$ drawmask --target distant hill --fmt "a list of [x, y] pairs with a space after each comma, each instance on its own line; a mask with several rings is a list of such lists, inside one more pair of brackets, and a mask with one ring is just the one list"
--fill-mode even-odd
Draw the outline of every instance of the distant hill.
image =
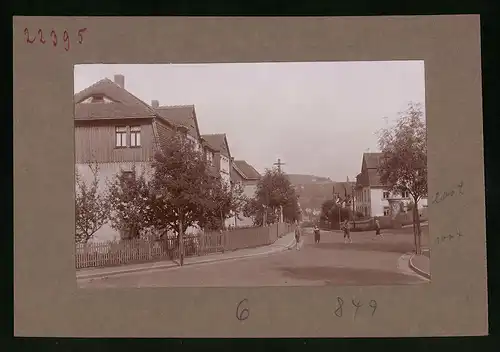
[[311, 175], [297, 174], [287, 174], [292, 184], [296, 185], [301, 184], [319, 183], [332, 182], [331, 178]]
[[303, 210], [308, 208], [313, 209], [320, 209], [323, 202], [333, 197], [333, 187], [335, 187], [335, 192], [340, 194], [343, 197], [346, 192], [349, 196], [352, 192], [353, 182], [336, 182], [327, 177], [315, 176], [313, 175], [287, 174], [299, 197], [299, 201]]

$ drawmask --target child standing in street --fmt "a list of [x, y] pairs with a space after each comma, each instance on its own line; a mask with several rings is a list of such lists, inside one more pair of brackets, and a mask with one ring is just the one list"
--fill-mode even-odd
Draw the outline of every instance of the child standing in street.
[[344, 243], [352, 243], [352, 240], [350, 235], [350, 231], [348, 219], [343, 222], [344, 238]]
[[301, 248], [299, 248], [301, 233], [300, 234], [301, 229], [300, 231], [300, 227], [297, 223], [295, 231], [295, 233], [296, 246], [295, 246], [297, 251], [298, 250]]
[[316, 225], [314, 228], [314, 238], [316, 244], [317, 242], [317, 245], [320, 241], [320, 230], [318, 226]]
[[375, 224], [376, 238], [383, 238], [382, 233], [381, 235], [380, 223], [378, 218], [375, 219]]

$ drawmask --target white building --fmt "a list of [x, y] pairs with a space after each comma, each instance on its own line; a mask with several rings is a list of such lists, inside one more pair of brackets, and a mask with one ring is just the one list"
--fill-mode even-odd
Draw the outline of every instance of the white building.
[[[380, 177], [377, 171], [382, 153], [363, 153], [361, 172], [357, 177], [355, 196], [356, 201], [355, 205], [356, 211], [361, 212], [365, 217], [389, 216], [391, 212], [389, 199], [399, 200], [403, 205], [403, 210], [407, 211], [408, 204], [412, 202], [412, 198], [407, 192], [404, 194], [397, 194], [386, 191], [380, 181]], [[418, 203], [418, 209], [427, 208], [427, 198], [422, 198]]]
[[[238, 184], [242, 186], [244, 195], [249, 198], [253, 198], [257, 189], [257, 185], [261, 177], [260, 173], [253, 167], [244, 160], [237, 160], [233, 161], [231, 177], [234, 184]], [[248, 226], [253, 225], [253, 219], [243, 216], [243, 214], [239, 214], [238, 217], [233, 217], [231, 225], [235, 227]]]

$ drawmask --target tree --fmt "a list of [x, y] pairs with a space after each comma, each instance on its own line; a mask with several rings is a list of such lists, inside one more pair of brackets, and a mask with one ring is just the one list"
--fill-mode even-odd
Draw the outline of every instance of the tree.
[[329, 199], [322, 203], [320, 219], [321, 222], [328, 222], [333, 229], [335, 224], [340, 224], [342, 221], [352, 219], [353, 215], [350, 208], [340, 207], [333, 199]]
[[76, 217], [75, 226], [75, 241], [78, 243], [87, 243], [104, 224], [108, 221], [110, 208], [108, 200], [105, 192], [100, 192], [99, 187], [99, 167], [97, 163], [89, 163], [88, 166], [92, 174], [92, 180], [89, 185], [84, 181], [78, 171], [76, 170], [75, 180], [76, 182], [75, 213]]
[[247, 205], [244, 212], [246, 216], [251, 216], [254, 220], [254, 224], [259, 225], [271, 224], [279, 220], [279, 214], [283, 208], [283, 217], [285, 221], [292, 222], [300, 219], [300, 210], [298, 202], [298, 197], [293, 186], [288, 178], [282, 171], [277, 169], [271, 170], [268, 169], [258, 183], [254, 198]]
[[198, 220], [203, 219], [204, 211], [212, 205], [209, 195], [209, 191], [214, 183], [213, 177], [209, 175], [207, 166], [202, 153], [195, 148], [194, 143], [181, 134], [176, 134], [163, 145], [163, 151], [156, 153], [152, 164], [154, 171], [151, 183], [153, 195], [154, 226], [161, 231], [171, 230], [176, 234], [179, 241], [180, 257], [180, 264], [183, 265], [184, 253], [183, 236], [185, 229], [196, 224]]
[[108, 197], [111, 208], [110, 218], [112, 227], [122, 233], [123, 239], [127, 239], [138, 238], [145, 235], [151, 227], [153, 220], [152, 198], [148, 183], [145, 180], [144, 170], [139, 176], [134, 163], [130, 172], [125, 172], [122, 170], [114, 176], [113, 181], [108, 184]]
[[421, 104], [410, 103], [405, 111], [401, 112], [398, 120], [395, 126], [382, 129], [379, 138], [379, 147], [383, 154], [381, 160], [378, 170], [380, 177], [381, 183], [385, 185], [387, 190], [398, 194], [408, 192], [412, 199], [414, 204], [412, 210], [415, 241], [415, 249], [417, 254], [421, 254], [421, 230], [418, 212], [418, 203], [421, 198], [427, 195], [427, 134], [423, 109]]
[[204, 211], [202, 219], [200, 219], [199, 225], [210, 230], [218, 230], [224, 228], [225, 220], [232, 215], [236, 216], [241, 210], [247, 198], [243, 194], [243, 188], [238, 184], [232, 185], [229, 183], [219, 179], [214, 179], [211, 187], [209, 191], [210, 206]]

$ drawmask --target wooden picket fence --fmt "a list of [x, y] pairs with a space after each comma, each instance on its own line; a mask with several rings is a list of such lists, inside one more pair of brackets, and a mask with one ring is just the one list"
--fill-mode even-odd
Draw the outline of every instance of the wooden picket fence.
[[[77, 244], [75, 250], [75, 264], [77, 269], [96, 267], [103, 267], [154, 261], [179, 259], [179, 241], [176, 237], [158, 240], [148, 239], [138, 239], [107, 242], [93, 242], [85, 244]], [[221, 252], [271, 244], [285, 234], [294, 231], [294, 225], [282, 223], [264, 227], [238, 228], [223, 232], [211, 232], [194, 235], [184, 235], [184, 257], [199, 256]]]
[[[175, 238], [166, 238], [168, 239], [156, 240], [135, 239], [109, 242], [96, 242], [76, 245], [75, 262], [77, 269], [83, 268], [113, 266], [131, 263], [137, 263], [168, 259], [173, 260], [179, 258], [179, 241]], [[208, 233], [210, 234], [190, 235], [184, 236], [184, 257], [197, 256], [220, 252], [224, 251], [223, 242], [223, 235], [219, 233]]]

